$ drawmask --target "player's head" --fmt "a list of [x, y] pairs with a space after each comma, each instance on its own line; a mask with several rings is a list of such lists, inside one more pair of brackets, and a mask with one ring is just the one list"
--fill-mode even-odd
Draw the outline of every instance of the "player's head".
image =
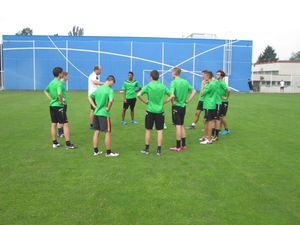
[[204, 80], [209, 81], [213, 78], [213, 73], [210, 71], [204, 70], [203, 72], [202, 70], [203, 78]]
[[226, 75], [224, 71], [222, 70], [218, 70], [216, 74], [217, 74], [217, 78], [218, 80], [222, 80]]
[[180, 76], [181, 72], [181, 68], [177, 67], [174, 67], [172, 70], [172, 77], [175, 78], [179, 76]]
[[133, 80], [134, 74], [132, 71], [129, 71], [128, 74], [128, 80], [131, 80], [129, 81]]
[[107, 82], [109, 86], [113, 86], [114, 85], [116, 81], [114, 76], [113, 75], [109, 75], [106, 79], [106, 83]]
[[102, 70], [101, 66], [97, 65], [95, 66], [94, 67], [94, 72], [97, 74], [95, 75], [100, 75], [102, 71]]
[[63, 82], [64, 81], [68, 80], [68, 72], [64, 71], [62, 77]]
[[59, 78], [60, 79], [61, 78], [63, 73], [63, 69], [60, 67], [55, 67], [53, 70], [53, 74], [55, 78]]
[[152, 79], [152, 80], [157, 81], [159, 78], [159, 72], [156, 70], [152, 70], [150, 74], [150, 75]]

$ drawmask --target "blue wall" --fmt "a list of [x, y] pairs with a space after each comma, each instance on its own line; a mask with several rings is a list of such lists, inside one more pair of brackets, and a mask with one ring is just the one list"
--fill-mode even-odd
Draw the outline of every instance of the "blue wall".
[[[53, 77], [52, 72], [52, 68], [56, 66], [61, 66], [66, 70], [68, 67], [69, 77], [68, 88], [71, 90], [87, 90], [87, 76], [92, 72], [93, 66], [99, 62], [103, 69], [101, 76], [101, 80], [105, 80], [105, 77], [110, 74], [114, 74], [118, 80], [114, 89], [120, 89], [123, 81], [127, 78], [127, 73], [131, 67], [135, 74], [135, 78], [142, 83], [143, 79], [143, 70], [167, 70], [179, 63], [181, 68], [189, 71], [193, 71], [193, 56], [195, 51], [195, 71], [200, 71], [205, 69], [216, 71], [223, 68], [224, 46], [226, 40], [212, 39], [157, 38], [127, 37], [96, 37], [86, 36], [80, 37], [58, 36], [3, 36], [4, 76], [4, 89], [14, 89], [43, 90]], [[235, 41], [232, 47], [232, 70], [229, 79], [229, 85], [234, 88], [240, 91], [247, 91], [247, 80], [251, 75], [252, 41]], [[163, 76], [164, 82], [168, 87], [171, 80], [171, 73], [169, 72]], [[193, 77], [192, 73], [188, 72], [184, 72], [182, 76], [187, 79], [192, 83]], [[195, 76], [194, 78], [196, 90], [200, 88], [201, 77]], [[145, 82], [149, 81], [149, 77], [146, 77]]]

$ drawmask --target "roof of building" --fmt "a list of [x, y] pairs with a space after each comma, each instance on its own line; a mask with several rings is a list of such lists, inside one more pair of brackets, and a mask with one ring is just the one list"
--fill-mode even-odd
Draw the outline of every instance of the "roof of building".
[[277, 60], [279, 61], [269, 62], [264, 62], [258, 63], [254, 63], [254, 67], [256, 65], [271, 64], [284, 63], [292, 63], [290, 64], [300, 63], [300, 60], [298, 61], [282, 60]]

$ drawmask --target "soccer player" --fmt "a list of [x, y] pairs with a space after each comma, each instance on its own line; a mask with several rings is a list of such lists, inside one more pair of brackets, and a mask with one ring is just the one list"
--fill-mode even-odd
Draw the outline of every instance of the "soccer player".
[[[57, 124], [58, 130], [58, 137], [64, 137], [63, 126], [63, 124], [59, 124], [59, 123]], [[63, 75], [61, 79], [61, 81], [65, 86], [65, 81], [69, 80], [68, 79], [68, 72], [63, 72]], [[65, 100], [65, 106], [64, 104], [65, 112], [67, 112], [67, 103]], [[66, 96], [63, 96], [64, 99], [66, 99]], [[66, 93], [65, 91], [64, 93]]]
[[280, 93], [284, 93], [285, 83], [282, 79], [280, 82]]
[[[186, 129], [195, 129], [200, 117], [202, 111], [204, 111], [203, 106], [204, 97], [200, 94], [200, 97], [199, 98], [197, 108], [195, 114], [193, 123]], [[202, 70], [202, 76], [203, 78], [203, 73], [207, 71], [208, 70], [204, 70], [203, 72]], [[205, 123], [204, 119], [203, 121], [203, 125]], [[200, 93], [201, 93], [202, 90], [200, 90]]]
[[[187, 149], [186, 142], [186, 134], [184, 126], [184, 121], [186, 110], [186, 104], [190, 102], [196, 94], [196, 90], [192, 87], [188, 81], [180, 77], [181, 71], [180, 67], [176, 67], [172, 69], [172, 76], [174, 79], [171, 83], [170, 93], [171, 92], [170, 100], [172, 100], [172, 104], [173, 106], [172, 111], [173, 117], [173, 122], [176, 127], [176, 146], [171, 148], [169, 149], [178, 152]], [[189, 93], [191, 93], [189, 97], [188, 96]]]
[[223, 71], [219, 70], [218, 72], [217, 70], [217, 79], [213, 79], [212, 82], [216, 84], [216, 118], [215, 118], [212, 130], [212, 140], [213, 142], [218, 140], [219, 138], [220, 129], [221, 123], [220, 117], [221, 117], [220, 113], [222, 102], [221, 83], [219, 79], [223, 79], [220, 74], [221, 74], [221, 72], [225, 74]]
[[[96, 90], [99, 85], [103, 85], [105, 83], [101, 82], [100, 81], [100, 75], [102, 71], [102, 69], [99, 65], [95, 65], [94, 68], [93, 72], [89, 75], [88, 80], [88, 97]], [[90, 127], [92, 130], [93, 126], [94, 110], [94, 109], [91, 104], [90, 107]]]
[[219, 134], [224, 135], [230, 134], [230, 130], [228, 128], [228, 124], [226, 119], [225, 118], [227, 113], [229, 101], [228, 102], [229, 98], [231, 92], [230, 89], [224, 80], [224, 78], [226, 75], [223, 70], [218, 70], [217, 73], [217, 78], [220, 85], [219, 89], [222, 102], [220, 107], [219, 110], [219, 114], [221, 125], [225, 126], [224, 127], [224, 131]]
[[123, 84], [122, 88], [123, 92], [123, 101], [122, 120], [122, 125], [126, 125], [128, 123], [125, 121], [125, 117], [126, 111], [130, 106], [131, 114], [131, 123], [133, 124], [137, 124], [137, 122], [134, 118], [134, 110], [136, 102], [136, 92], [140, 91], [141, 90], [141, 86], [138, 81], [134, 80], [133, 79], [134, 75], [133, 72], [130, 71], [128, 74], [128, 80], [126, 80]]
[[54, 79], [49, 83], [44, 92], [50, 101], [50, 105], [51, 127], [51, 135], [53, 143], [53, 148], [57, 148], [61, 146], [60, 145], [57, 141], [56, 134], [57, 128], [57, 124], [63, 124], [63, 127], [66, 144], [65, 148], [68, 149], [73, 149], [77, 148], [71, 143], [70, 138], [70, 132], [68, 124], [68, 121], [65, 109], [65, 107], [67, 100], [66, 95], [66, 91], [64, 85], [60, 79], [62, 78], [63, 74], [63, 69], [59, 67], [55, 67], [53, 70]]
[[[151, 131], [153, 127], [154, 123], [157, 131], [157, 155], [160, 156], [161, 154], [161, 149], [163, 140], [164, 116], [164, 104], [168, 102], [164, 100], [166, 95], [170, 96], [170, 92], [167, 87], [158, 81], [159, 77], [159, 74], [157, 70], [152, 70], [150, 74], [152, 81], [147, 84], [137, 95], [140, 100], [147, 105], [145, 120], [145, 148], [140, 152], [147, 155], [148, 155], [149, 151]], [[147, 95], [147, 101], [141, 96], [145, 94]]]
[[216, 104], [217, 86], [216, 82], [212, 82], [213, 80], [213, 73], [210, 71], [208, 71], [204, 73], [204, 77], [203, 77], [206, 82], [206, 84], [202, 83], [202, 90], [201, 95], [204, 96], [204, 103], [203, 107], [205, 112], [204, 120], [205, 118], [205, 136], [206, 136], [203, 141], [203, 138], [200, 143], [203, 144], [211, 144], [212, 142], [212, 130], [214, 123], [215, 118], [216, 120]]
[[110, 112], [114, 99], [114, 92], [112, 87], [115, 83], [115, 78], [113, 75], [109, 75], [107, 78], [105, 83], [94, 91], [89, 97], [89, 101], [92, 106], [95, 110], [94, 111], [93, 127], [94, 131], [93, 141], [94, 155], [95, 157], [103, 152], [98, 150], [98, 143], [100, 131], [105, 133], [106, 158], [107, 157], [116, 157], [120, 155], [111, 151], [111, 131]]

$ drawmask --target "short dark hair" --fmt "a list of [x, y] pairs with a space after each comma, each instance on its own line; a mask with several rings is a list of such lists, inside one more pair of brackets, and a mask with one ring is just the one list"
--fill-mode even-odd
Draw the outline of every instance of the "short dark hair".
[[115, 75], [110, 75], [105, 79], [108, 81], [113, 81], [115, 84], [116, 80], [114, 76]]
[[100, 70], [101, 67], [99, 65], [95, 65], [97, 66], [94, 66], [94, 72], [96, 70]]
[[205, 70], [201, 72], [208, 75], [210, 79], [213, 78], [213, 73], [211, 71]]
[[221, 77], [225, 77], [226, 75], [224, 71], [223, 70], [219, 70], [216, 72], [221, 74]]
[[181, 73], [181, 68], [177, 67], [174, 67], [172, 70], [173, 73], [179, 76]]
[[130, 75], [134, 76], [134, 73], [131, 71], [129, 71], [128, 74], [132, 74]]
[[159, 78], [159, 72], [156, 70], [152, 70], [150, 74], [150, 76], [151, 76], [153, 80], [158, 80]]
[[63, 69], [60, 67], [56, 67], [53, 69], [53, 73], [54, 77], [58, 77], [59, 75], [59, 74], [63, 72]]

